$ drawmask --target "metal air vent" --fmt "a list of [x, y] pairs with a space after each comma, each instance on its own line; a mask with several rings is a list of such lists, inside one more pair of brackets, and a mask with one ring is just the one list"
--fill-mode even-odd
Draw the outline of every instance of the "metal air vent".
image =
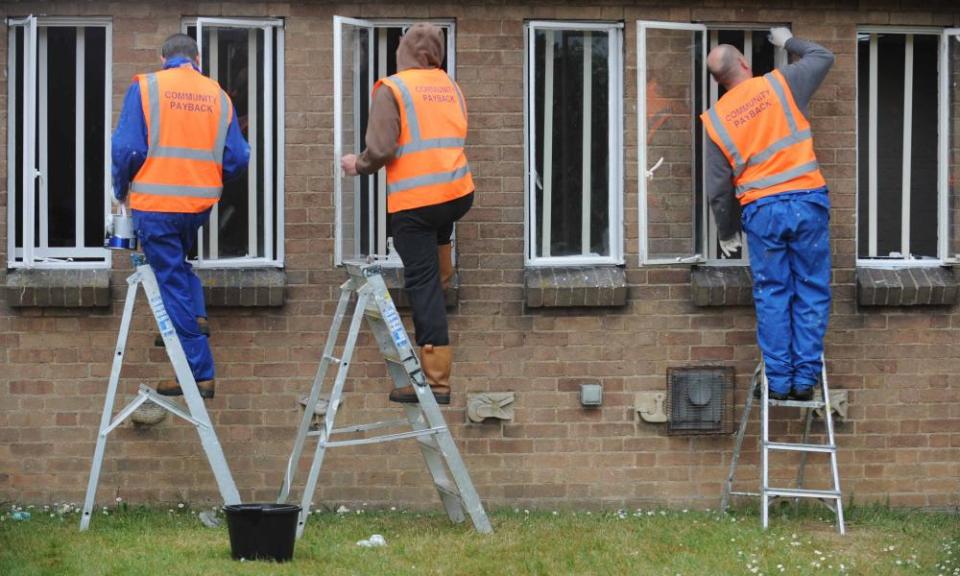
[[731, 434], [733, 429], [735, 373], [733, 367], [700, 366], [702, 367], [667, 368], [667, 430], [669, 435], [692, 435]]

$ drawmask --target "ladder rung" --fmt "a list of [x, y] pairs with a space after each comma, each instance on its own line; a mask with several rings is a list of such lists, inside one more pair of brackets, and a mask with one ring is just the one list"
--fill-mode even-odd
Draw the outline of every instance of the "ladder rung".
[[341, 360], [341, 359], [337, 357], [330, 355], [325, 355], [324, 358], [334, 363], [340, 364]]
[[821, 408], [825, 406], [824, 401], [810, 401], [788, 400], [781, 400], [769, 399], [767, 403], [771, 406], [791, 407], [798, 408]]
[[742, 496], [759, 497], [761, 494], [758, 492], [745, 492], [731, 491], [733, 492], [728, 493], [733, 496]]
[[841, 495], [839, 491], [831, 490], [794, 489], [786, 488], [769, 488], [764, 491], [767, 495], [787, 497], [814, 498], [839, 498]]
[[771, 450], [804, 452], [825, 453], [832, 453], [836, 451], [836, 447], [834, 445], [812, 444], [791, 443], [769, 442], [767, 444], [767, 448]]

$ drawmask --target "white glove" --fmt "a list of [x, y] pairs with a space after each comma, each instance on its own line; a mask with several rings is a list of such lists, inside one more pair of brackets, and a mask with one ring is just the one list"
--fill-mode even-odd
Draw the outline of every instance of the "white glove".
[[784, 47], [786, 42], [793, 37], [791, 31], [785, 27], [772, 27], [768, 36], [769, 42], [778, 47]]
[[742, 248], [741, 232], [737, 232], [734, 236], [726, 240], [720, 240], [720, 249], [724, 256], [728, 258], [733, 254]]

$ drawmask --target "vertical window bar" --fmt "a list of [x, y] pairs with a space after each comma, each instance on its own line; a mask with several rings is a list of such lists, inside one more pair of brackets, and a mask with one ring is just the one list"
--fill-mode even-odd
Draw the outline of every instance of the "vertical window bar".
[[[113, 192], [112, 183], [112, 164], [109, 160], [111, 156], [111, 130], [112, 100], [111, 96], [112, 90], [112, 24], [107, 24], [105, 34], [104, 64], [105, 68], [104, 77], [104, 124], [104, 164], [103, 171], [104, 223], [111, 212]], [[112, 264], [112, 257], [105, 256], [104, 258], [108, 266]]]
[[[198, 51], [199, 65], [201, 72], [210, 72], [203, 70], [203, 56], [204, 52], [203, 33], [203, 27], [202, 20], [198, 19], [196, 23], [196, 41], [198, 45]], [[198, 229], [196, 246], [197, 248], [197, 261], [202, 263], [205, 259], [204, 256], [205, 247], [204, 238], [204, 230], [209, 227], [209, 220], [208, 224]], [[215, 79], [211, 74], [210, 77]]]
[[526, 146], [524, 158], [525, 175], [527, 180], [526, 193], [524, 197], [525, 220], [528, 226], [524, 238], [525, 258], [534, 260], [538, 255], [536, 247], [537, 229], [536, 212], [537, 169], [536, 162], [536, 103], [535, 99], [536, 89], [535, 65], [536, 61], [536, 29], [529, 25], [525, 30], [527, 35], [525, 39], [527, 48], [527, 56], [524, 61], [525, 82], [524, 105], [524, 127], [526, 138]]
[[[386, 227], [388, 215], [386, 209], [386, 170], [383, 166], [376, 174], [376, 186], [368, 186], [371, 201], [369, 210], [371, 222], [368, 228], [370, 239], [370, 245], [372, 253], [390, 257], [387, 250], [387, 236]], [[387, 61], [388, 51], [388, 29], [380, 29], [377, 36], [378, 46], [377, 78], [387, 77], [388, 69]], [[376, 203], [373, 202], [373, 193], [376, 193]]]
[[273, 258], [274, 248], [273, 243], [274, 225], [273, 216], [274, 212], [273, 181], [274, 160], [273, 153], [273, 114], [273, 27], [265, 27], [263, 30], [265, 43], [263, 63], [264, 85], [264, 133], [262, 150], [264, 173], [264, 251], [263, 256], [269, 259]]
[[[282, 232], [284, 228], [285, 162], [284, 150], [285, 136], [285, 107], [284, 100], [285, 88], [284, 65], [278, 65], [276, 69], [276, 84], [272, 87], [276, 95], [276, 113], [275, 117], [277, 138], [275, 156], [277, 160], [275, 170], [276, 191], [277, 201], [275, 207], [275, 214], [270, 216], [277, 222], [275, 235], [278, 240], [274, 249], [273, 258], [277, 261], [284, 261], [284, 245], [282, 239]], [[283, 27], [277, 27], [275, 31], [277, 48], [274, 57], [277, 62], [282, 64], [285, 60], [285, 35]]]
[[591, 31], [584, 31], [583, 36], [583, 109], [582, 150], [582, 187], [581, 232], [581, 254], [588, 255], [591, 251], [591, 210], [592, 134], [592, 37]]
[[[704, 193], [703, 196], [703, 209], [707, 215], [707, 219], [708, 233], [705, 235], [707, 239], [707, 257], [712, 260], [717, 260], [720, 256], [718, 252], [718, 236], [716, 220], [712, 210], [709, 205], [709, 194]], [[713, 106], [719, 99], [719, 85], [712, 75], [708, 73], [709, 95], [709, 106]], [[719, 44], [719, 31], [715, 30], [711, 30], [709, 34], [709, 49], [711, 50]], [[704, 156], [706, 153], [706, 145], [708, 141], [704, 133]], [[704, 159], [703, 165], [705, 171], [707, 163]]]
[[910, 222], [911, 190], [912, 128], [913, 84], [914, 35], [907, 34], [905, 40], [904, 65], [904, 94], [903, 117], [903, 144], [901, 198], [902, 207], [901, 226], [901, 254], [903, 258], [910, 258]]
[[542, 242], [541, 257], [551, 257], [552, 184], [553, 105], [554, 63], [554, 30], [546, 29], [545, 33], [544, 122], [542, 198], [543, 205], [541, 209], [542, 215]]
[[24, 29], [24, 65], [23, 142], [22, 165], [22, 199], [24, 204], [22, 261], [28, 268], [34, 265], [35, 210], [36, 172], [36, 127], [35, 123], [37, 111], [37, 51], [38, 47], [37, 34], [38, 30], [35, 19], [30, 18], [28, 24]]
[[747, 62], [748, 66], [752, 69], [753, 46], [752, 45], [752, 31], [748, 30], [743, 32], [744, 49], [743, 53]]
[[33, 226], [35, 221], [39, 221], [38, 242], [39, 246], [38, 255], [42, 256], [48, 247], [49, 231], [49, 203], [47, 182], [48, 166], [48, 82], [48, 29], [44, 27], [38, 30], [38, 51], [39, 73], [38, 87], [39, 97], [38, 119], [39, 145], [37, 149], [39, 168], [37, 183], [38, 187], [38, 201], [37, 214], [29, 221], [29, 226]]
[[[212, 208], [207, 226], [210, 246], [209, 247], [209, 258], [214, 260], [219, 258], [219, 204], [215, 204]], [[214, 80], [219, 82], [218, 29], [211, 27], [209, 33], [209, 77]], [[256, 158], [255, 143], [251, 147], [251, 158]], [[202, 259], [202, 252], [197, 256]]]
[[75, 244], [78, 248], [84, 246], [85, 220], [85, 164], [84, 159], [85, 135], [85, 27], [79, 26], [76, 33], [76, 96], [75, 137], [76, 141], [75, 154]]
[[[248, 83], [247, 108], [248, 121], [247, 126], [249, 143], [251, 150], [251, 160], [248, 166], [247, 174], [248, 180], [248, 241], [247, 256], [252, 257], [258, 256], [259, 245], [258, 198], [258, 165], [256, 152], [258, 129], [258, 87], [257, 36], [258, 28], [250, 28], [248, 32], [248, 69], [247, 79]], [[270, 216], [268, 211], [265, 220]]]
[[869, 54], [869, 100], [868, 104], [869, 112], [868, 137], [868, 256], [872, 258], [877, 256], [877, 228], [878, 224], [877, 215], [878, 189], [877, 176], [878, 168], [877, 161], [878, 145], [877, 141], [878, 97], [878, 35], [874, 33], [870, 35]]
[[7, 151], [8, 210], [7, 217], [7, 246], [8, 264], [16, 261], [16, 218], [18, 207], [16, 201], [16, 194], [14, 189], [16, 184], [16, 169], [14, 168], [16, 160], [16, 109], [18, 97], [17, 91], [22, 87], [18, 86], [16, 81], [17, 77], [16, 28], [11, 26], [8, 30], [8, 99], [7, 128], [8, 132]]
[[950, 209], [950, 188], [948, 184], [950, 173], [950, 137], [956, 128], [951, 129], [958, 120], [950, 117], [950, 87], [952, 80], [950, 76], [950, 39], [960, 40], [960, 29], [948, 29], [942, 34], [939, 49], [939, 87], [938, 104], [939, 108], [938, 121], [940, 128], [938, 138], [938, 228], [939, 258], [955, 263], [960, 254], [952, 253], [954, 239], [951, 229], [955, 224], [952, 220], [955, 216]]

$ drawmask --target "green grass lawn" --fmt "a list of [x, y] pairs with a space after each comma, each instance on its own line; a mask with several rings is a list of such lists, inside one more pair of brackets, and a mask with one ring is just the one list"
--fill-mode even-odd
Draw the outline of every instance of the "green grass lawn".
[[[188, 507], [167, 509], [99, 509], [88, 532], [78, 533], [78, 513], [32, 507], [30, 520], [14, 521], [7, 505], [0, 514], [0, 575], [128, 575], [461, 574], [467, 575], [562, 574], [696, 575], [757, 574], [858, 574], [876, 576], [899, 574], [960, 575], [960, 517], [955, 514], [896, 511], [878, 507], [855, 508], [848, 511], [848, 535], [837, 536], [826, 510], [785, 507], [771, 515], [771, 530], [762, 532], [756, 511], [742, 510], [728, 516], [709, 511], [637, 510], [604, 513], [501, 510], [492, 515], [494, 535], [479, 536], [466, 525], [452, 525], [442, 514], [378, 511], [319, 512], [312, 516], [291, 564], [231, 561], [226, 527], [205, 528]], [[356, 542], [381, 533], [388, 542], [383, 548], [361, 548]]]

